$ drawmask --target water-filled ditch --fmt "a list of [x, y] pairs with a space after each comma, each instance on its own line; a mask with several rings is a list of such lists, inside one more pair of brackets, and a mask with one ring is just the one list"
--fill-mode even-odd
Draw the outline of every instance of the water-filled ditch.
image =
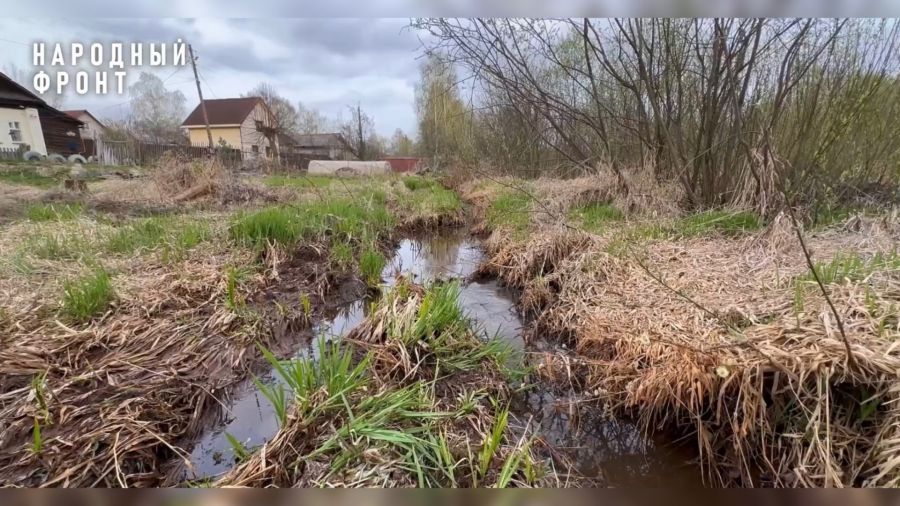
[[[700, 486], [699, 470], [689, 462], [691, 452], [662, 438], [646, 438], [634, 423], [610, 416], [594, 403], [580, 402], [576, 393], [562, 396], [552, 389], [537, 388], [522, 394], [513, 407], [517, 418], [529, 421], [529, 432], [541, 438], [559, 464], [597, 485], [628, 486]], [[460, 294], [460, 304], [487, 336], [499, 336], [520, 352], [528, 352], [522, 334], [524, 322], [515, 307], [515, 294], [494, 280], [467, 281], [485, 257], [478, 242], [457, 230], [420, 238], [403, 239], [382, 274], [383, 282], [390, 287], [401, 273], [419, 283], [439, 279], [458, 279], [463, 281]], [[193, 470], [186, 473], [185, 479], [209, 478], [228, 471], [234, 464], [229, 435], [249, 448], [261, 445], [277, 433], [278, 423], [276, 412], [252, 380], [241, 384], [224, 403], [228, 410], [193, 446], [190, 457]], [[339, 339], [364, 320], [370, 301], [359, 299], [344, 304], [321, 321], [314, 324], [313, 334]], [[307, 339], [298, 345], [294, 356], [315, 356], [315, 343]], [[258, 377], [269, 385], [282, 381], [272, 370]], [[549, 343], [537, 343], [547, 348]]]

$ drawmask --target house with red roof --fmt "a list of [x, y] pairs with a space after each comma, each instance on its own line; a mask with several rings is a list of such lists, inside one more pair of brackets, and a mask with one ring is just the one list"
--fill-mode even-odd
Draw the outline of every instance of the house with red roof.
[[206, 118], [200, 104], [190, 113], [181, 126], [188, 136], [192, 145], [205, 147], [209, 145], [207, 130], [207, 119], [209, 124], [214, 147], [223, 146], [241, 150], [246, 155], [252, 156], [256, 154], [270, 158], [277, 148], [269, 142], [277, 142], [277, 136], [270, 135], [274, 121], [272, 115], [263, 99], [259, 97], [241, 97], [239, 98], [211, 99], [202, 101], [206, 111]]

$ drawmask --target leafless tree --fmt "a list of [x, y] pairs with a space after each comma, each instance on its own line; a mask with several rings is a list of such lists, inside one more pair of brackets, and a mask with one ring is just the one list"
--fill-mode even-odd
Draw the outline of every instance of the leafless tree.
[[[898, 178], [895, 161], [900, 157], [900, 146], [890, 138], [900, 132], [888, 118], [900, 105], [897, 88], [897, 23], [872, 20], [785, 19], [584, 19], [419, 19], [412, 24], [426, 32], [424, 53], [439, 58], [472, 94], [467, 106], [469, 144], [478, 152], [464, 157], [486, 159], [495, 163], [546, 170], [559, 165], [587, 169], [603, 164], [618, 174], [626, 191], [624, 172], [647, 167], [659, 178], [681, 182], [690, 207], [702, 208], [732, 203], [753, 206], [765, 214], [778, 208], [778, 185], [809, 195], [891, 177]], [[879, 134], [875, 138], [859, 135], [856, 129]], [[434, 152], [425, 142], [422, 149]]]

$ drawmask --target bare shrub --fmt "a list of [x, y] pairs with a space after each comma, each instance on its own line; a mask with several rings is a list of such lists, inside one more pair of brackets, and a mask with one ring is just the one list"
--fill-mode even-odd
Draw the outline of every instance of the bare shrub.
[[198, 159], [191, 160], [177, 154], [167, 153], [160, 160], [157, 166], [151, 173], [151, 177], [161, 196], [177, 202], [184, 202], [206, 196], [210, 196], [224, 204], [257, 200], [274, 200], [273, 196], [262, 188], [244, 183], [228, 169], [217, 158]]

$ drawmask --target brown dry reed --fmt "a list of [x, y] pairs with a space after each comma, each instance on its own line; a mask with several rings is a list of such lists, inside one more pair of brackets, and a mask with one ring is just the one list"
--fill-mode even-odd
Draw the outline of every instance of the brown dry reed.
[[[537, 180], [532, 190], [558, 213], [553, 221], [532, 213], [528, 234], [515, 236], [502, 227], [493, 230], [486, 243], [491, 260], [483, 267], [523, 291], [521, 305], [535, 316], [535, 330], [569, 342], [575, 353], [548, 359], [540, 371], [550, 379], [566, 379], [622, 413], [636, 415], [649, 432], [666, 426], [695, 436], [706, 480], [711, 484], [790, 486], [897, 486], [900, 482], [900, 403], [898, 399], [900, 271], [894, 261], [900, 230], [896, 212], [874, 217], [856, 216], [841, 225], [807, 235], [807, 242], [822, 270], [834, 273], [827, 287], [842, 319], [856, 363], [851, 367], [833, 316], [812, 279], [788, 220], [779, 215], [760, 231], [727, 236], [713, 230], [681, 237], [660, 225], [676, 223], [669, 219], [646, 219], [655, 213], [623, 205], [627, 220], [589, 235], [564, 223], [565, 209], [587, 198], [607, 202], [616, 200], [586, 184]], [[499, 192], [496, 184], [478, 180], [465, 184], [463, 198], [484, 209]]]

